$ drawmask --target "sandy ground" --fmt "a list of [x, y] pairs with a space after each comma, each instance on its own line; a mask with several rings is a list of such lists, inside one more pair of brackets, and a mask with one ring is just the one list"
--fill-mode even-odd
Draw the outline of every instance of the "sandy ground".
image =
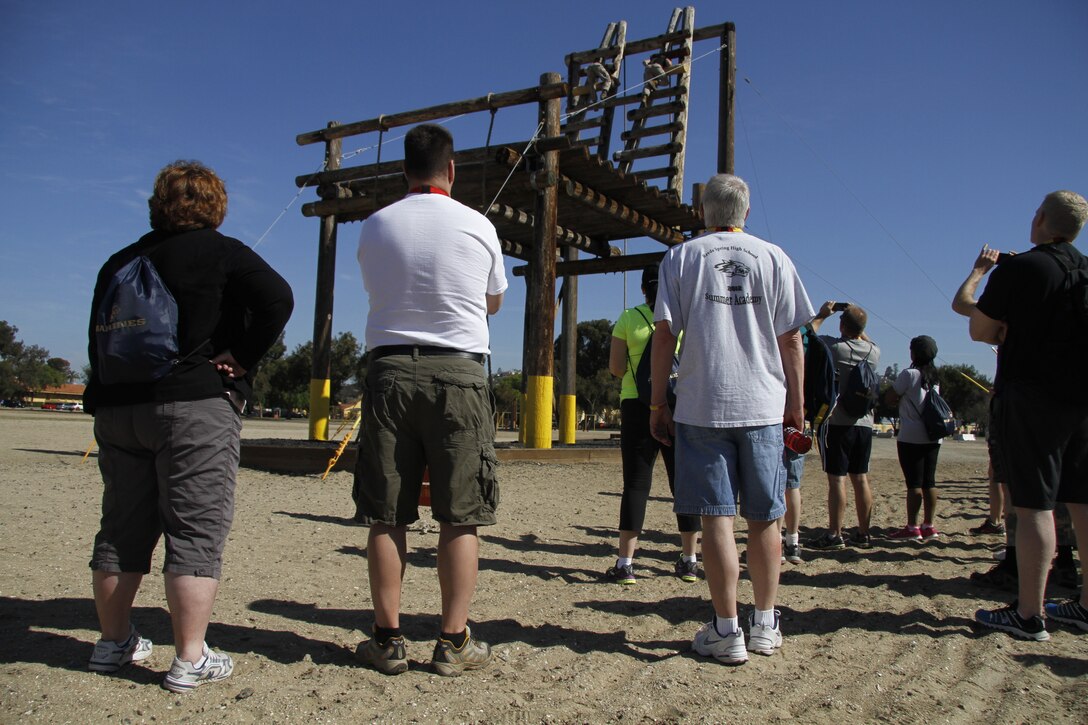
[[[474, 630], [496, 650], [492, 668], [457, 679], [440, 678], [428, 669], [440, 600], [434, 568], [437, 527], [424, 524], [411, 534], [403, 617], [412, 669], [393, 679], [354, 665], [352, 651], [372, 625], [365, 569], [366, 529], [351, 524], [350, 474], [291, 476], [243, 470], [239, 476], [237, 515], [226, 553], [224, 577], [208, 640], [235, 657], [234, 677], [181, 697], [158, 687], [174, 653], [159, 571], [148, 576], [136, 603], [135, 623], [157, 648], [149, 660], [109, 677], [84, 669], [97, 632], [87, 564], [96, 527], [101, 484], [94, 459], [80, 460], [91, 438], [91, 418], [78, 414], [1, 410], [0, 415], [0, 495], [3, 499], [0, 557], [0, 722], [675, 722], [774, 721], [839, 722], [1088, 722], [1088, 635], [1054, 624], [1050, 643], [1029, 643], [972, 628], [973, 609], [1007, 600], [1007, 595], [970, 584], [968, 574], [989, 567], [994, 540], [965, 533], [983, 516], [986, 495], [984, 442], [947, 443], [938, 472], [943, 499], [938, 526], [946, 535], [940, 542], [917, 545], [880, 540], [873, 550], [807, 555], [805, 564], [783, 566], [780, 602], [785, 643], [780, 654], [731, 669], [690, 651], [692, 633], [712, 614], [704, 583], [686, 584], [670, 575], [678, 546], [661, 465], [636, 566], [640, 577], [634, 588], [602, 583], [598, 577], [613, 558], [620, 485], [619, 463], [503, 464], [500, 524], [482, 531], [480, 582], [473, 608]], [[878, 440], [874, 452], [875, 526], [889, 529], [903, 522], [903, 491], [892, 440]], [[826, 522], [826, 487], [816, 459], [810, 458], [804, 480], [806, 532]], [[247, 422], [247, 437], [305, 437], [305, 421]], [[745, 618], [752, 598], [746, 577], [739, 592]]]

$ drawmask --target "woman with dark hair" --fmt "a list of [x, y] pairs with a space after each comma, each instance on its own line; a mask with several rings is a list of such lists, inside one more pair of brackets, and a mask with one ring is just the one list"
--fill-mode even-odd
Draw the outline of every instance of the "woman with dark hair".
[[[913, 541], [934, 540], [940, 536], [933, 524], [938, 495], [935, 483], [935, 475], [941, 440], [930, 439], [920, 415], [928, 390], [939, 390], [937, 370], [933, 363], [937, 353], [937, 344], [931, 337], [923, 335], [910, 340], [911, 366], [900, 373], [889, 392], [889, 404], [898, 401], [900, 425], [897, 441], [898, 456], [907, 486], [907, 521], [905, 527], [890, 534], [888, 538]], [[918, 525], [919, 510], [923, 510], [922, 524]]]
[[[658, 286], [658, 264], [643, 269], [642, 288], [646, 301], [623, 312], [614, 327], [610, 351], [610, 371], [614, 376], [622, 378], [621, 399], [621, 444], [623, 487], [620, 512], [618, 558], [615, 565], [604, 573], [607, 580], [626, 585], [634, 585], [633, 558], [644, 521], [647, 502], [651, 488], [653, 470], [659, 450], [664, 460], [670, 491], [674, 489], [674, 455], [671, 447], [661, 445], [651, 434], [649, 424], [650, 410], [648, 404], [640, 400], [635, 378], [642, 356], [650, 353], [649, 343], [654, 329], [653, 318]], [[697, 550], [697, 534], [701, 527], [699, 516], [677, 515], [682, 547], [681, 554], [674, 567], [675, 574], [685, 582], [694, 582], [698, 579]]]

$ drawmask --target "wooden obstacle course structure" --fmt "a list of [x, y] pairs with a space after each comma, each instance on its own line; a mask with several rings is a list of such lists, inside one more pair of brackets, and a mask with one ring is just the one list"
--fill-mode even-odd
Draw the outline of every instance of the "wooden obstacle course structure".
[[[558, 303], [563, 311], [558, 402], [560, 443], [574, 443], [577, 276], [637, 269], [661, 258], [662, 253], [625, 256], [610, 242], [645, 236], [669, 247], [703, 231], [698, 206], [681, 203], [693, 43], [717, 38], [721, 61], [718, 172], [732, 172], [735, 30], [732, 23], [695, 29], [693, 7], [674, 9], [665, 35], [627, 42], [625, 21], [610, 23], [598, 48], [567, 55], [567, 82], [557, 73], [543, 73], [537, 86], [344, 124], [330, 122], [326, 128], [297, 135], [299, 145], [325, 143], [324, 170], [295, 178], [299, 187], [315, 187], [319, 200], [302, 205], [302, 214], [320, 219], [310, 415], [310, 439], [326, 440], [329, 403], [329, 371], [337, 230], [340, 223], [359, 221], [403, 197], [407, 190], [400, 160], [374, 163], [341, 168], [342, 138], [378, 132], [380, 149], [384, 134], [391, 129], [460, 115], [536, 103], [540, 130], [522, 142], [487, 145], [454, 152], [457, 177], [452, 190], [453, 198], [487, 215], [496, 228], [504, 254], [528, 262], [513, 272], [527, 280], [522, 366], [525, 396], [522, 442], [528, 448], [551, 448], [553, 397], [553, 338], [557, 304], [556, 276], [565, 279]], [[623, 62], [644, 54], [669, 61], [668, 72], [655, 75], [656, 87], [629, 94], [618, 94]], [[633, 127], [620, 134], [625, 146], [609, 158], [615, 108], [636, 105], [625, 114]], [[606, 91], [597, 90], [602, 68], [614, 82]], [[667, 141], [643, 147], [644, 140], [665, 134]], [[652, 185], [653, 179], [665, 179], [663, 187]]]

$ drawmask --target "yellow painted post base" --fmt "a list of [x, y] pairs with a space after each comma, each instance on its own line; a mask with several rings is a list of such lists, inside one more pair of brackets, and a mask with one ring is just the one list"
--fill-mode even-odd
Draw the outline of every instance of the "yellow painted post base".
[[328, 424], [330, 407], [331, 389], [329, 379], [311, 379], [310, 384], [309, 426], [309, 440], [328, 441]]
[[561, 395], [559, 398], [559, 441], [561, 444], [574, 445], [576, 436], [576, 400], [574, 395]]
[[551, 448], [552, 440], [552, 402], [554, 378], [550, 376], [528, 376], [526, 384], [526, 409], [525, 439], [524, 444], [526, 448], [543, 449]]

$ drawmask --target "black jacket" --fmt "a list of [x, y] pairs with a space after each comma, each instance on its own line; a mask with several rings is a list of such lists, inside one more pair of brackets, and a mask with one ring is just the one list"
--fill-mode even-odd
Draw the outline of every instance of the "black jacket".
[[[100, 270], [94, 291], [89, 329], [90, 380], [84, 395], [84, 410], [92, 414], [97, 407], [201, 399], [221, 396], [226, 389], [234, 389], [249, 399], [254, 368], [284, 328], [293, 308], [293, 296], [288, 283], [244, 243], [208, 229], [181, 233], [153, 231], [111, 257]], [[151, 383], [105, 385], [98, 380], [95, 332], [95, 313], [110, 281], [117, 270], [139, 255], [147, 255], [174, 297], [178, 308], [178, 347], [183, 360], [168, 376]], [[245, 379], [233, 380], [219, 373], [208, 360], [227, 349], [247, 372]]]

